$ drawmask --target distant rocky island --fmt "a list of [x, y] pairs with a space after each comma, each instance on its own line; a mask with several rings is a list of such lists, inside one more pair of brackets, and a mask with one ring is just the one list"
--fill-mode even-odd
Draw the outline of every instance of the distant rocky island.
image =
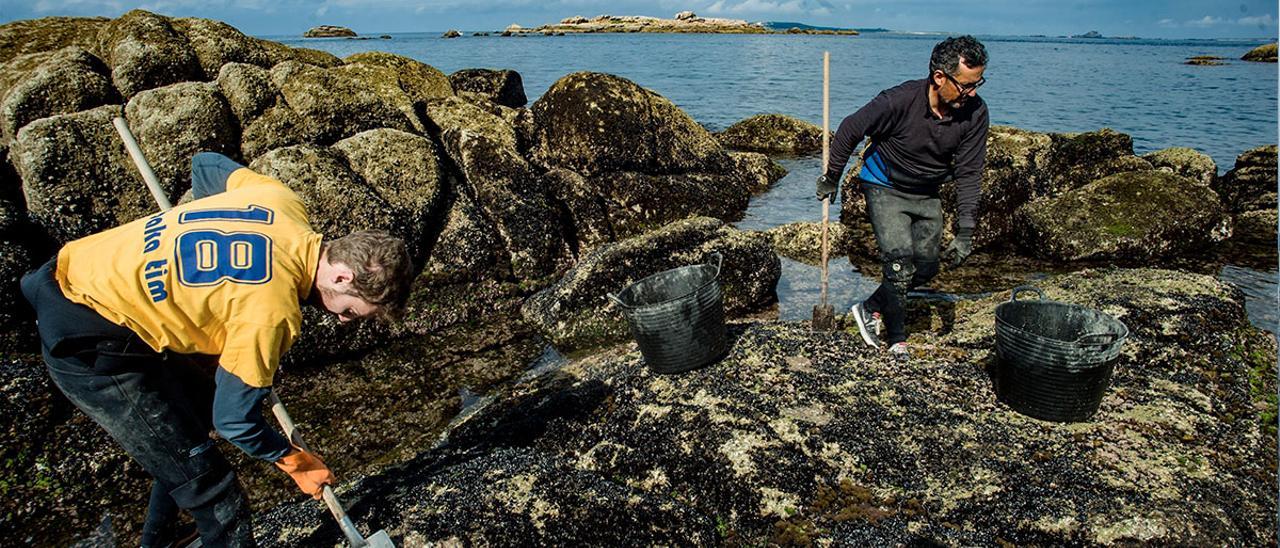
[[356, 37], [357, 35], [354, 31], [349, 28], [339, 26], [327, 25], [321, 25], [310, 29], [303, 34], [304, 38], [346, 37]]
[[818, 27], [795, 23], [791, 26], [773, 23], [750, 22], [739, 19], [713, 18], [701, 17], [691, 11], [681, 11], [669, 19], [647, 16], [624, 16], [600, 15], [590, 19], [583, 16], [568, 17], [555, 24], [549, 24], [531, 28], [511, 25], [504, 31], [503, 35], [536, 33], [545, 34], [576, 33], [702, 33], [725, 34], [805, 34], [828, 35], [858, 35], [858, 30]]

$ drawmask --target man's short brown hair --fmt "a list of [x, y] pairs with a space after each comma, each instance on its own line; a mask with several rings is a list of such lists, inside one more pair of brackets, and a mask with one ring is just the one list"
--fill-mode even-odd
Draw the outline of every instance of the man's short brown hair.
[[326, 243], [324, 248], [330, 263], [341, 263], [351, 268], [354, 274], [352, 294], [379, 307], [378, 317], [383, 320], [398, 319], [403, 313], [413, 278], [413, 267], [404, 240], [381, 230], [358, 231]]

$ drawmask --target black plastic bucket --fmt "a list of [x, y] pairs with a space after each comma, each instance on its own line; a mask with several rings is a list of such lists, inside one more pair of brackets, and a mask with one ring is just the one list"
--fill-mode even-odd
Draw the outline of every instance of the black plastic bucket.
[[[1009, 301], [999, 305], [996, 310], [996, 334], [997, 368], [995, 384], [998, 397], [1016, 411], [1038, 419], [1061, 422], [1087, 421], [1096, 412], [1109, 384], [1115, 362], [1129, 330], [1123, 323], [1100, 311], [1075, 305], [1046, 300], [1042, 291], [1035, 287], [1021, 286], [1013, 290]], [[1036, 292], [1037, 300], [1018, 300], [1019, 292]]]
[[649, 276], [630, 285], [617, 294], [607, 294], [622, 310], [648, 367], [659, 373], [678, 373], [704, 366], [715, 361], [727, 352], [727, 341], [722, 296], [718, 278], [723, 260], [719, 253], [714, 253], [716, 265], [702, 264], [680, 267]]

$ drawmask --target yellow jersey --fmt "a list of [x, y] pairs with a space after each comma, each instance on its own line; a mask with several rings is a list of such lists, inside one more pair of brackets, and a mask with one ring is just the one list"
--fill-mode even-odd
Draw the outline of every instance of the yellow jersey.
[[154, 350], [219, 355], [222, 367], [251, 387], [270, 387], [281, 357], [301, 332], [300, 302], [310, 295], [320, 256], [322, 236], [311, 229], [303, 204], [295, 193], [277, 180], [241, 167], [227, 178], [227, 190], [69, 243], [58, 254], [55, 277], [66, 298], [89, 307], [108, 320], [132, 330]]

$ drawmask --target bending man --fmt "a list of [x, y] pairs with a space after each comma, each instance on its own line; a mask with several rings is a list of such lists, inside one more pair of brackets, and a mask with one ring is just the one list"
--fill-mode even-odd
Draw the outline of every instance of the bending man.
[[[248, 503], [235, 475], [208, 435], [210, 427], [248, 455], [272, 462], [290, 475], [304, 492], [318, 498], [323, 485], [334, 481], [329, 469], [314, 455], [300, 450], [269, 426], [261, 410], [282, 355], [299, 335], [302, 322], [300, 303], [309, 303], [337, 316], [340, 321], [397, 315], [406, 299], [413, 271], [403, 241], [384, 232], [365, 231], [327, 242], [311, 228], [300, 198], [279, 181], [260, 175], [218, 154], [202, 153], [193, 157], [193, 202], [66, 244], [54, 259], [22, 279], [22, 291], [36, 311], [44, 358], [51, 378], [68, 399], [102, 426], [154, 479], [141, 545], [165, 546], [175, 537], [172, 527], [180, 507], [191, 512], [204, 546], [254, 545]], [[208, 398], [208, 375], [202, 379], [189, 356], [198, 354], [217, 356], [211, 403]]]

